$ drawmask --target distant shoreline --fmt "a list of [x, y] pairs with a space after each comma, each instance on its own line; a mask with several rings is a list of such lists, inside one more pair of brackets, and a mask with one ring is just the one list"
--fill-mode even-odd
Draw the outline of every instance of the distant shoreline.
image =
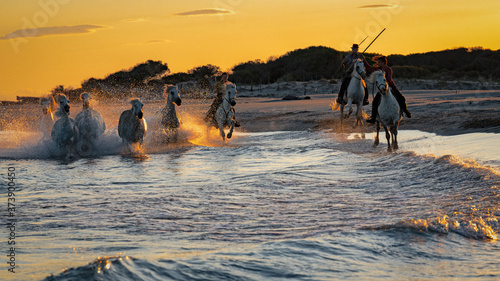
[[[339, 120], [339, 111], [332, 110], [332, 103], [337, 95], [337, 90], [325, 81], [316, 82], [305, 85], [301, 83], [281, 83], [279, 92], [273, 87], [266, 87], [250, 92], [250, 87], [239, 87], [236, 107], [236, 117], [242, 126], [235, 131], [252, 132], [320, 130], [332, 130], [336, 132], [342, 132]], [[500, 90], [401, 90], [406, 97], [409, 110], [414, 114], [412, 118], [403, 118], [400, 125], [400, 130], [417, 130], [444, 135], [451, 135], [475, 132], [500, 133]], [[37, 104], [18, 104], [14, 106], [4, 106], [0, 114], [0, 130], [19, 129], [30, 131], [37, 131], [42, 108]], [[182, 106], [178, 107], [177, 112], [183, 120], [195, 119], [200, 123], [211, 103], [211, 98], [201, 99], [191, 99], [181, 95], [183, 99]], [[128, 98], [101, 101], [97, 100], [96, 108], [105, 118], [107, 128], [117, 127], [118, 116], [124, 110], [129, 108]], [[144, 109], [146, 119], [154, 119], [158, 111], [166, 102], [162, 99], [144, 101], [145, 105]], [[360, 128], [353, 129], [351, 123], [354, 119], [347, 119], [343, 132], [374, 132], [374, 126], [369, 124]], [[81, 110], [81, 101], [73, 101], [70, 115], [73, 119]], [[311, 99], [281, 100], [288, 95], [303, 97], [307, 95]], [[363, 107], [367, 114], [371, 113], [372, 96], [370, 96], [370, 105]], [[256, 96], [248, 96], [251, 92]]]
[[[278, 82], [267, 84], [255, 84], [257, 85], [244, 84], [238, 85], [238, 97], [274, 97], [279, 98], [285, 96], [287, 91], [291, 94], [295, 95], [322, 94], [336, 94], [340, 86], [340, 81], [335, 81], [338, 83], [331, 83], [331, 80], [322, 79], [311, 81], [294, 81]], [[454, 90], [458, 91], [479, 90], [500, 90], [500, 82], [496, 82], [483, 80], [475, 81], [461, 81], [455, 80], [451, 81], [439, 80], [411, 79], [399, 79], [395, 78], [397, 84], [401, 91], [412, 90]], [[127, 92], [134, 92], [138, 95], [127, 94], [127, 96], [153, 100], [162, 99], [161, 92], [158, 91], [154, 92], [141, 89], [133, 89], [127, 89]], [[41, 98], [47, 95], [40, 96], [18, 96], [18, 101], [0, 101], [0, 106], [5, 106], [19, 104], [38, 104]], [[126, 98], [129, 97], [118, 97], [114, 98], [102, 98], [102, 100], [110, 100]], [[181, 92], [184, 97], [190, 98], [190, 95], [186, 95]], [[79, 102], [79, 97], [76, 101], [74, 97], [72, 102]], [[124, 91], [117, 87], [116, 92]], [[84, 92], [81, 89], [71, 91], [75, 91]]]

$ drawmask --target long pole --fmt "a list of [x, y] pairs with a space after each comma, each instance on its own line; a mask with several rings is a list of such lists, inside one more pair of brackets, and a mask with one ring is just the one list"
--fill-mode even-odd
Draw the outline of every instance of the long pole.
[[362, 53], [366, 53], [365, 52], [374, 42], [386, 29], [385, 27], [376, 37], [365, 49]]
[[362, 44], [368, 37], [367, 35], [358, 45], [358, 46]]

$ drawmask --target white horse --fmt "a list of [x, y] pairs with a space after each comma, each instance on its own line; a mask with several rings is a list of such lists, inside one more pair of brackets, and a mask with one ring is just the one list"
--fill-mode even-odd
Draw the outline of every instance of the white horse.
[[237, 105], [235, 99], [237, 93], [235, 84], [229, 82], [224, 85], [224, 97], [222, 102], [215, 112], [214, 119], [211, 123], [210, 119], [208, 125], [215, 125], [216, 128], [218, 128], [223, 139], [225, 142], [226, 136], [223, 128], [229, 126], [230, 129], [227, 135], [227, 139], [231, 139], [235, 124], [235, 112], [233, 106]]
[[166, 105], [160, 111], [161, 119], [161, 123], [168, 131], [176, 132], [180, 125], [180, 121], [178, 116], [176, 112], [176, 106], [174, 105], [180, 106], [182, 101], [180, 97], [178, 88], [173, 85], [165, 85], [163, 96], [167, 99]]
[[390, 88], [389, 88], [383, 71], [377, 70], [370, 75], [369, 80], [371, 83], [375, 83], [377, 89], [381, 94], [381, 99], [380, 104], [378, 107], [378, 113], [376, 117], [377, 122], [376, 127], [377, 132], [374, 144], [376, 147], [379, 143], [379, 137], [380, 125], [384, 128], [388, 145], [388, 153], [398, 149], [397, 135], [399, 123], [402, 118], [402, 113], [397, 101], [391, 92]]
[[344, 115], [344, 109], [345, 105], [343, 102], [340, 106], [341, 120], [341, 126], [343, 126], [343, 118], [349, 118], [353, 111], [352, 104], [356, 104], [357, 106], [355, 127], [362, 124], [364, 120], [363, 120], [362, 116], [363, 108], [363, 102], [365, 90], [365, 84], [364, 80], [366, 76], [363, 60], [357, 59], [353, 65], [354, 68], [351, 75], [351, 79], [347, 89], [347, 93], [343, 98], [349, 108], [348, 114]]
[[100, 113], [93, 109], [92, 108], [92, 99], [90, 93], [82, 93], [80, 97], [83, 103], [83, 108], [81, 112], [76, 116], [75, 121], [78, 127], [79, 131], [79, 141], [76, 148], [78, 152], [81, 156], [85, 156], [89, 155], [92, 151], [97, 141], [104, 133], [106, 128], [105, 123], [100, 114]]
[[51, 94], [50, 96], [42, 98], [41, 101], [42, 111], [43, 115], [41, 119], [41, 122], [40, 127], [43, 134], [43, 139], [50, 139], [51, 135], [51, 132], [55, 122], [54, 119], [53, 112], [55, 109], [55, 102], [54, 98]]
[[69, 160], [74, 159], [75, 156], [74, 151], [74, 147], [78, 140], [79, 133], [78, 128], [74, 120], [69, 117], [70, 112], [70, 108], [69, 101], [65, 96], [59, 96], [59, 108], [55, 114], [59, 119], [55, 123], [52, 129], [51, 134], [52, 140], [56, 143], [59, 148], [63, 149], [64, 154], [66, 155], [66, 159]]
[[147, 131], [147, 125], [146, 121], [143, 117], [143, 110], [142, 112], [143, 105], [139, 99], [134, 99], [130, 101], [132, 108], [123, 112], [120, 117], [118, 127], [118, 131], [119, 135], [122, 139], [123, 143], [130, 144], [134, 144], [138, 143], [142, 144]]

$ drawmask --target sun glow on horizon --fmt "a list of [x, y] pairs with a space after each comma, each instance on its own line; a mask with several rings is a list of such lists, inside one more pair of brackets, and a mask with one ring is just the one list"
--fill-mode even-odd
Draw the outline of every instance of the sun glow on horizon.
[[196, 0], [185, 2], [161, 2], [143, 1], [140, 5], [133, 1], [83, 2], [51, 0], [30, 3], [8, 2], [1, 13], [5, 23], [0, 27], [0, 51], [2, 58], [0, 69], [0, 100], [14, 100], [16, 95], [44, 95], [58, 85], [77, 87], [85, 80], [93, 77], [102, 78], [111, 73], [128, 68], [148, 60], [160, 60], [167, 63], [172, 73], [185, 71], [201, 65], [212, 64], [228, 70], [238, 63], [259, 59], [265, 61], [272, 56], [279, 56], [296, 49], [321, 45], [347, 52], [351, 44], [369, 38], [360, 46], [363, 51], [383, 28], [388, 28], [368, 51], [387, 55], [418, 53], [462, 47], [482, 47], [495, 50], [500, 49], [500, 37], [491, 35], [491, 30], [499, 29], [500, 2], [482, 1], [472, 3], [464, 0], [435, 2], [431, 1], [396, 0], [385, 2], [363, 1], [355, 3], [321, 0], [312, 2], [304, 1], [223, 0], [207, 5], [206, 1]]

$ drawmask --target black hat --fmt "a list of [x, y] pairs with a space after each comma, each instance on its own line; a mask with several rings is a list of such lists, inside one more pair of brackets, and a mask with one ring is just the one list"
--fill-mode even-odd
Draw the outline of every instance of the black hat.
[[359, 45], [357, 44], [353, 44], [352, 47], [352, 49], [358, 49], [359, 47]]

